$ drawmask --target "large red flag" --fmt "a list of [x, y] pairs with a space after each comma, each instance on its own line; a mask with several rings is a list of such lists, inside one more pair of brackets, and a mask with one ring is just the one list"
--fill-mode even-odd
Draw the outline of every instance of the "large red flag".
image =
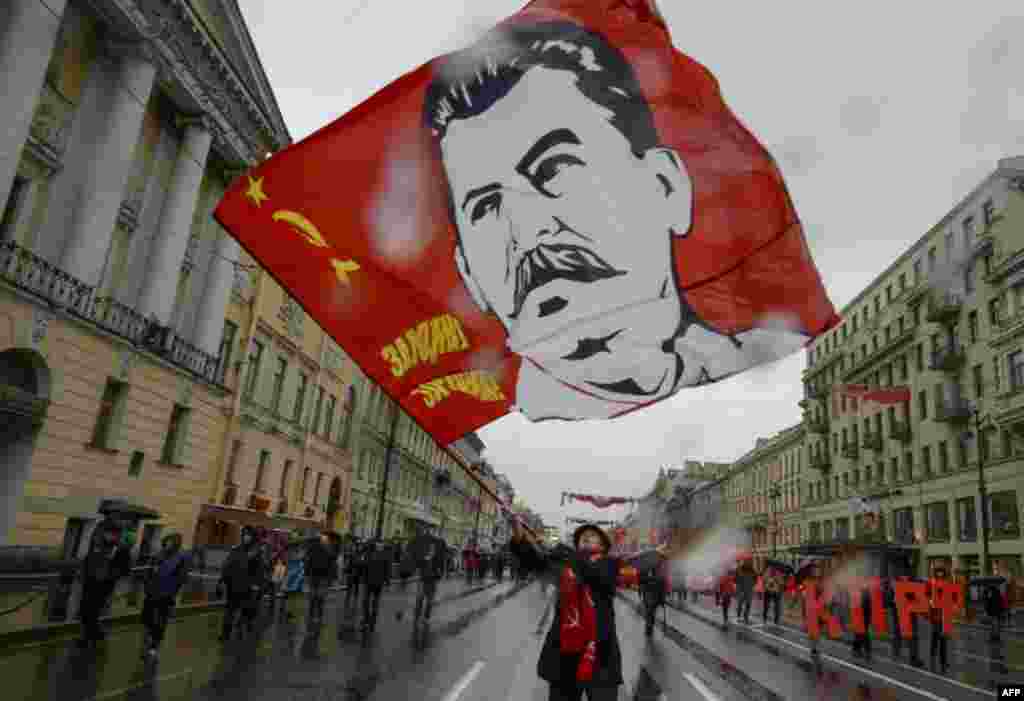
[[771, 156], [729, 110], [711, 73], [673, 48], [668, 30], [651, 0], [535, 0], [464, 51], [433, 60], [400, 78], [339, 119], [263, 163], [231, 185], [214, 216], [387, 393], [443, 445], [518, 408], [531, 420], [613, 418], [667, 398], [682, 388], [712, 382], [795, 351], [838, 321], [811, 258], [787, 189]]

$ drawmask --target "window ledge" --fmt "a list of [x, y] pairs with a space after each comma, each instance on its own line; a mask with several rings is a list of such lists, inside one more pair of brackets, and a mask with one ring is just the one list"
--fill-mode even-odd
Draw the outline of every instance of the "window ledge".
[[91, 443], [87, 443], [83, 446], [88, 450], [100, 452], [108, 454], [119, 454], [121, 450], [109, 448]]

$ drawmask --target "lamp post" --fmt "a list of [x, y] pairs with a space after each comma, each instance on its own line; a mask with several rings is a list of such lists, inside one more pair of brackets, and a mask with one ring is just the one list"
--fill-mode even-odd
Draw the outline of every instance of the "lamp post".
[[772, 506], [772, 519], [771, 523], [772, 531], [772, 556], [774, 560], [777, 556], [777, 537], [778, 529], [776, 521], [777, 513], [776, 503], [781, 494], [781, 489], [776, 485], [772, 485], [769, 491], [769, 496]]
[[392, 402], [394, 409], [385, 456], [385, 461], [381, 488], [380, 491], [380, 500], [375, 531], [375, 539], [378, 540], [382, 539], [384, 520], [384, 511], [386, 503], [391, 463], [395, 445], [397, 425], [401, 414], [400, 408], [397, 402]]
[[[978, 488], [981, 506], [982, 554], [982, 576], [991, 576], [991, 566], [989, 546], [989, 522], [990, 518], [986, 480], [984, 471], [985, 465], [985, 443], [982, 439], [982, 422], [988, 418], [981, 415], [978, 405], [974, 402], [968, 402], [968, 407], [973, 417], [974, 431], [977, 440], [978, 460]], [[970, 437], [969, 431], [966, 437]]]

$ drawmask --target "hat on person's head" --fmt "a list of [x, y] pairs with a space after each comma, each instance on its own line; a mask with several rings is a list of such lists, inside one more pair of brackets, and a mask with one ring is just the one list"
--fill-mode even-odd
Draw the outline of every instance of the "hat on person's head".
[[588, 531], [594, 531], [600, 538], [605, 552], [610, 551], [612, 546], [610, 537], [599, 527], [593, 524], [584, 524], [576, 529], [573, 534], [573, 543], [575, 548], [579, 550], [580, 541], [584, 533]]

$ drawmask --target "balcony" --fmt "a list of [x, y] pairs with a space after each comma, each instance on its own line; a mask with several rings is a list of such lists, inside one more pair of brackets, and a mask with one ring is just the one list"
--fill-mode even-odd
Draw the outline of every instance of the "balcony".
[[856, 460], [859, 455], [859, 449], [857, 444], [851, 441], [842, 445], [841, 452], [842, 456], [846, 458]]
[[962, 400], [948, 400], [937, 403], [935, 407], [935, 421], [959, 425], [967, 423], [972, 418], [972, 412], [970, 407]]
[[809, 465], [812, 469], [815, 469], [821, 472], [829, 472], [831, 469], [831, 464], [829, 456], [823, 453], [816, 454], [811, 457]]
[[953, 323], [957, 321], [962, 311], [962, 298], [958, 295], [950, 294], [937, 294], [932, 296], [926, 316], [928, 322], [947, 324]]
[[1010, 316], [1000, 318], [996, 324], [989, 342], [990, 347], [996, 348], [1016, 339], [1024, 335], [1024, 310], [1020, 310]]
[[828, 433], [828, 423], [825, 419], [812, 418], [807, 421], [807, 430], [812, 433], [827, 435]]
[[929, 369], [936, 371], [951, 372], [955, 373], [961, 370], [966, 361], [966, 355], [963, 347], [958, 344], [950, 344], [945, 347], [932, 351]]
[[910, 428], [908, 422], [893, 422], [890, 428], [890, 438], [906, 443], [910, 442], [912, 437]]
[[863, 448], [879, 452], [883, 449], [883, 441], [881, 433], [877, 431], [865, 432], [862, 441]]
[[162, 326], [145, 319], [139, 312], [110, 297], [99, 297], [94, 288], [78, 280], [29, 250], [9, 240], [0, 244], [0, 279], [38, 298], [53, 307], [130, 342], [139, 349], [147, 351], [211, 384], [223, 386], [224, 376], [218, 358], [208, 354], [179, 337], [172, 328]]

